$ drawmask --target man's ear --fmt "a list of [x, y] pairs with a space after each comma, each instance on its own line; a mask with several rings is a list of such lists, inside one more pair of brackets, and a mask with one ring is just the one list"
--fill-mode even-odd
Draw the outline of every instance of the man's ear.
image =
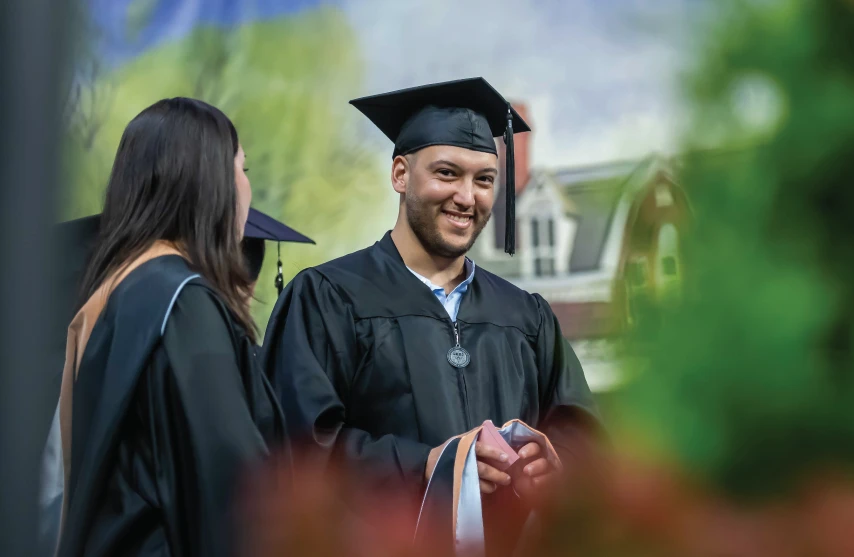
[[398, 194], [406, 194], [406, 188], [411, 172], [411, 165], [412, 161], [410, 157], [399, 155], [393, 161], [391, 175], [391, 180], [393, 188]]

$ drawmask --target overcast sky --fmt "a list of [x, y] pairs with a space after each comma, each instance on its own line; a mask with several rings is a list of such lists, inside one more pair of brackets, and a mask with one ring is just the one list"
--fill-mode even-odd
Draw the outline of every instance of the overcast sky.
[[345, 0], [341, 3], [358, 33], [369, 74], [368, 94], [424, 83], [482, 75], [507, 97], [527, 103], [532, 114], [532, 164], [542, 167], [556, 167], [638, 157], [655, 150], [669, 152], [675, 147], [679, 113], [677, 78], [686, 61], [688, 20], [700, 0], [435, 0], [426, 3], [395, 0]]
[[[118, 64], [166, 40], [178, 39], [200, 24], [230, 25], [288, 15], [324, 4], [343, 9], [358, 35], [368, 74], [365, 94], [464, 77], [483, 76], [509, 99], [526, 102], [532, 114], [532, 164], [543, 167], [567, 166], [643, 156], [653, 150], [668, 152], [674, 149], [679, 115], [677, 77], [687, 58], [686, 51], [691, 32], [687, 21], [714, 3], [703, 0], [88, 0], [96, 23], [101, 30], [101, 53], [108, 62]], [[148, 12], [148, 25], [132, 38], [128, 33], [128, 15]]]

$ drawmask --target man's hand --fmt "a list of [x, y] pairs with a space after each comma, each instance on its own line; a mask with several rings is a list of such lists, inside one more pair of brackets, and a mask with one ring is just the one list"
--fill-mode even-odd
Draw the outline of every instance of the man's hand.
[[[510, 484], [511, 480], [510, 476], [494, 467], [495, 463], [508, 461], [508, 456], [497, 449], [479, 442], [477, 442], [475, 448], [481, 492], [486, 493], [492, 493], [497, 489], [498, 485], [506, 486]], [[434, 470], [445, 443], [442, 445], [431, 450], [428, 456], [427, 463], [425, 469], [425, 477], [428, 481]]]
[[477, 459], [478, 474], [480, 479], [480, 488], [482, 493], [493, 493], [499, 485], [504, 486], [510, 485], [511, 479], [509, 475], [494, 467], [493, 464], [500, 462], [507, 462], [508, 456], [496, 448], [477, 441], [475, 447], [475, 452]]
[[514, 488], [519, 496], [530, 502], [534, 502], [555, 488], [559, 479], [559, 474], [544, 456], [540, 456], [542, 452], [540, 445], [535, 442], [531, 442], [518, 451], [519, 456], [524, 460], [533, 460], [524, 466], [521, 478], [517, 478], [514, 484]]

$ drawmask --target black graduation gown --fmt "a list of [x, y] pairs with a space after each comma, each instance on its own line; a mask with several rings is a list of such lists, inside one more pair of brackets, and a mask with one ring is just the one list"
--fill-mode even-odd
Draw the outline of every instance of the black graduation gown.
[[133, 555], [213, 556], [233, 554], [235, 540], [231, 512], [239, 475], [253, 462], [267, 454], [269, 446], [283, 439], [284, 421], [272, 391], [255, 360], [252, 343], [216, 294], [175, 255], [150, 260], [131, 273], [113, 292], [87, 343], [73, 391], [72, 420], [72, 460], [67, 491], [69, 503], [58, 554], [63, 557]]
[[428, 452], [449, 439], [490, 419], [499, 426], [516, 417], [545, 433], [563, 459], [571, 459], [580, 436], [587, 436], [591, 425], [597, 423], [597, 411], [578, 359], [562, 335], [557, 319], [543, 298], [526, 292], [484, 269], [478, 269], [457, 313], [461, 346], [471, 354], [470, 364], [461, 370], [451, 365], [446, 354], [455, 344], [454, 326], [441, 303], [406, 267], [388, 233], [374, 246], [299, 273], [279, 298], [267, 329], [262, 360], [286, 415], [291, 439], [306, 438], [342, 457], [374, 485], [408, 490], [420, 497]]

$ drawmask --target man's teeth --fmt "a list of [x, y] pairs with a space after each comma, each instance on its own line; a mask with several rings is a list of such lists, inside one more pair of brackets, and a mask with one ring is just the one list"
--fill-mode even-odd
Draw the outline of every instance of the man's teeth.
[[471, 220], [471, 216], [459, 216], [446, 213], [447, 216], [452, 220], [463, 223], [467, 222]]

